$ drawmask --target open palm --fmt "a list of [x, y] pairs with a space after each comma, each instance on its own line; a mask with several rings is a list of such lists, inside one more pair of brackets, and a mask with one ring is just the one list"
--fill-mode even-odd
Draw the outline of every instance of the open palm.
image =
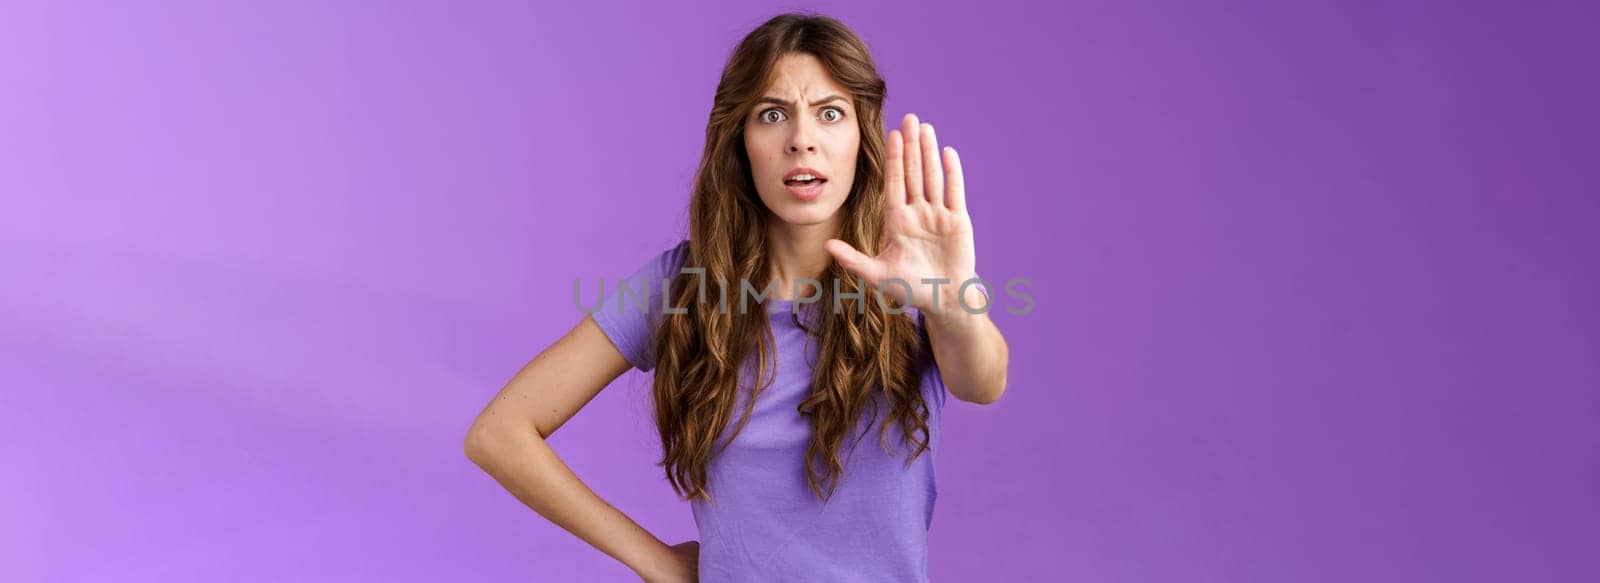
[[877, 256], [867, 256], [844, 241], [830, 238], [823, 246], [845, 268], [900, 304], [923, 310], [935, 309], [934, 286], [923, 279], [946, 279], [949, 284], [938, 284], [938, 310], [957, 306], [956, 292], [962, 282], [975, 276], [975, 253], [971, 220], [966, 208], [963, 177], [958, 155], [952, 147], [940, 151], [932, 125], [919, 122], [915, 115], [907, 114], [900, 130], [888, 132], [885, 177], [886, 206], [882, 248]]

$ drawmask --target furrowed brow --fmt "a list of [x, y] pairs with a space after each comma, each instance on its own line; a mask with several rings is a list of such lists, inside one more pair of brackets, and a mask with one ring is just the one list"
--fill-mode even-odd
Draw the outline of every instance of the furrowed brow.
[[[794, 107], [794, 102], [777, 97], [765, 96], [757, 100], [758, 103], [768, 103], [780, 105], [787, 107]], [[819, 105], [837, 101], [845, 101], [844, 97], [837, 95], [829, 95], [812, 102], [813, 105]]]

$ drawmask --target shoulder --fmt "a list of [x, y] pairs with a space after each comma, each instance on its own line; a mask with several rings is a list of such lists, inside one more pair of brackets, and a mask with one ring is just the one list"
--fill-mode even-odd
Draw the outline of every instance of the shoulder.
[[658, 252], [640, 265], [614, 288], [606, 290], [602, 283], [601, 303], [589, 312], [597, 324], [630, 363], [641, 370], [652, 370], [654, 362], [651, 343], [653, 330], [658, 324], [659, 313], [655, 307], [661, 304], [662, 280], [672, 278], [684, 265], [689, 252], [689, 241], [684, 239]]
[[676, 274], [684, 267], [691, 267], [687, 264], [690, 251], [690, 240], [683, 239], [677, 243], [665, 249], [655, 256], [651, 262], [645, 268], [658, 277], [669, 277]]
[[688, 239], [683, 239], [664, 248], [637, 265], [636, 269], [626, 278], [630, 283], [637, 284], [653, 283], [676, 274], [681, 268], [686, 266], [690, 248]]

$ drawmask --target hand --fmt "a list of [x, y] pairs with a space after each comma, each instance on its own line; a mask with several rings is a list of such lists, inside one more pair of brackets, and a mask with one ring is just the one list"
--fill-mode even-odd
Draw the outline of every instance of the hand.
[[[914, 307], [921, 311], [959, 310], [956, 294], [961, 283], [976, 276], [974, 242], [970, 218], [966, 208], [963, 176], [958, 155], [953, 148], [943, 149], [942, 157], [932, 125], [920, 122], [913, 113], [904, 117], [901, 130], [890, 131], [887, 140], [885, 179], [885, 221], [882, 247], [876, 256], [868, 257], [846, 242], [836, 239], [827, 240], [823, 246], [843, 267], [903, 306]], [[946, 278], [949, 282], [940, 286], [937, 307], [934, 301], [932, 284], [921, 283], [925, 279]], [[910, 286], [889, 281], [896, 279]]]
[[698, 583], [698, 563], [699, 541], [687, 541], [670, 547], [672, 554], [676, 560], [667, 572], [648, 577], [644, 577], [643, 580], [652, 583]]

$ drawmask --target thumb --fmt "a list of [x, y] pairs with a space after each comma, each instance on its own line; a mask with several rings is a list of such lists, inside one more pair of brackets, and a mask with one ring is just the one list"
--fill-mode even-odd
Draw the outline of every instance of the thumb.
[[879, 271], [875, 259], [864, 255], [849, 244], [839, 239], [829, 239], [823, 243], [825, 250], [829, 252], [841, 266], [852, 273], [861, 277], [868, 283], [874, 285], [878, 284]]

